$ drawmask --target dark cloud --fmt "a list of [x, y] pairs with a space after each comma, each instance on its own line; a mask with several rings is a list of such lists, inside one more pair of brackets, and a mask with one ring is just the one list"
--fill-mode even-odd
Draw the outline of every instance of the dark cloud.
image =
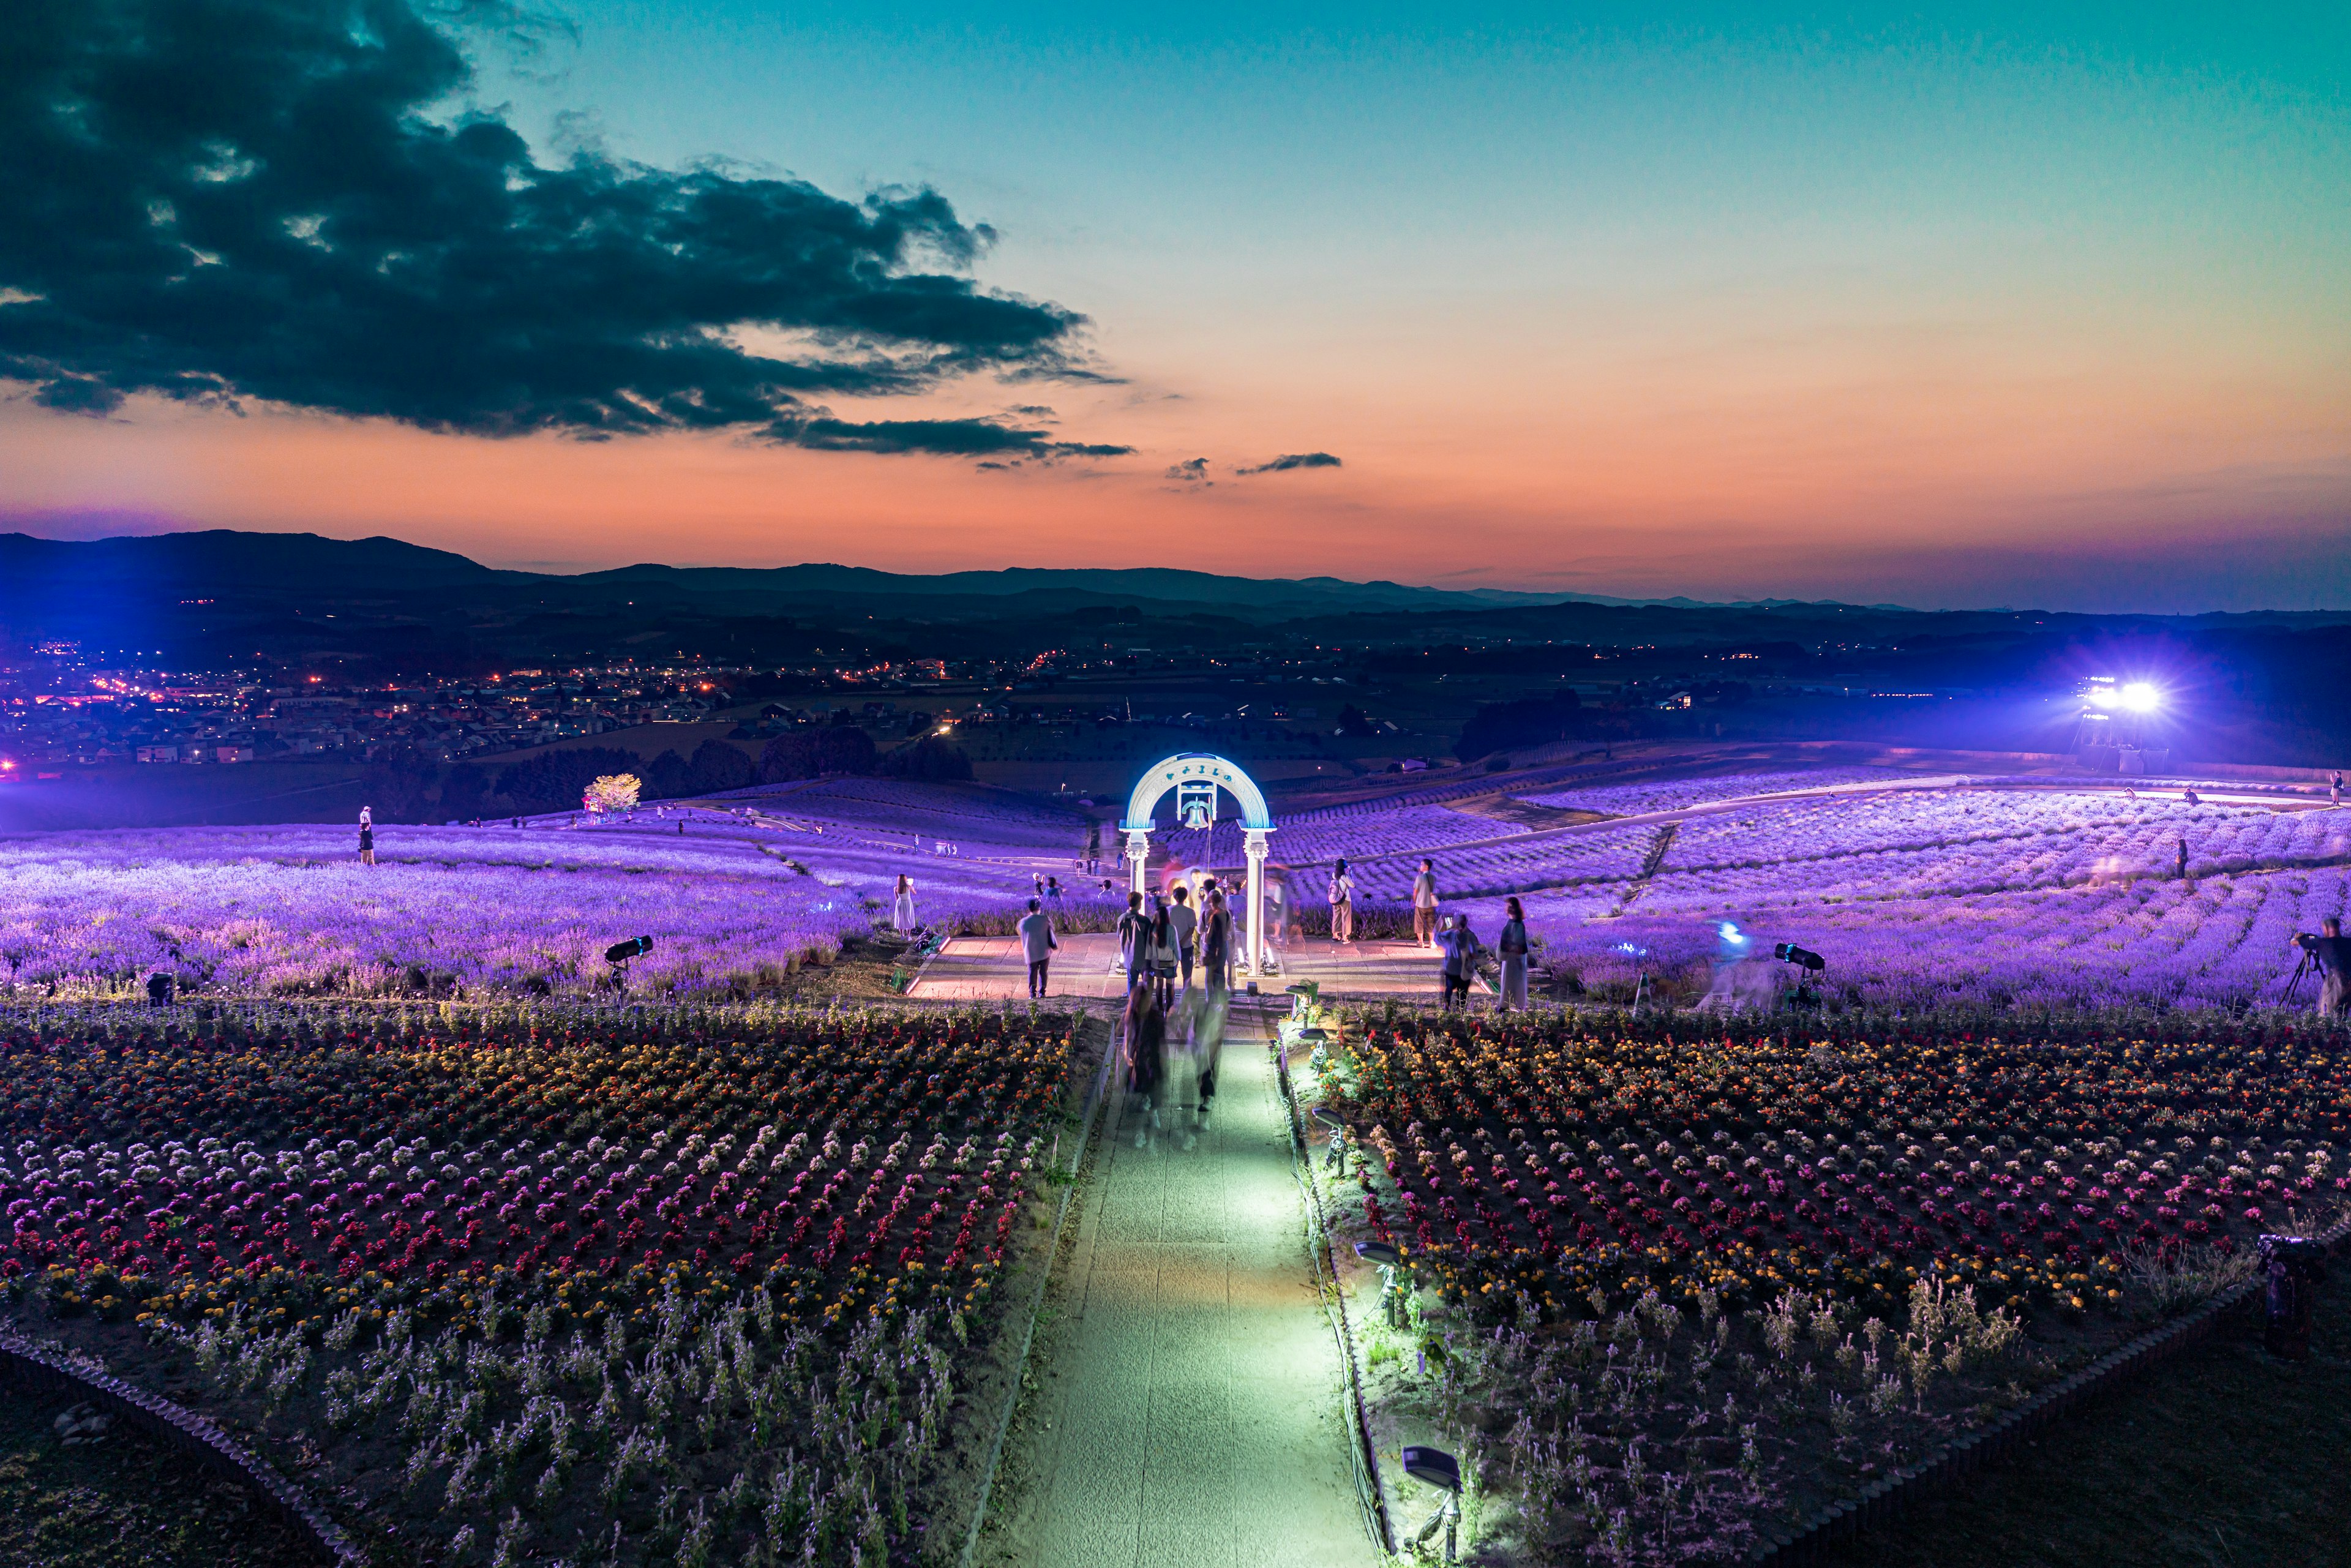
[[1334, 468], [1342, 466], [1340, 458], [1326, 453], [1313, 453], [1280, 455], [1263, 465], [1238, 469], [1237, 473], [1245, 476], [1312, 468]]
[[449, 114], [473, 80], [465, 55], [436, 16], [496, 24], [501, 12], [476, 5], [426, 15], [410, 0], [28, 0], [10, 11], [0, 91], [0, 377], [31, 383], [50, 408], [103, 413], [134, 392], [232, 404], [246, 399], [486, 435], [550, 430], [590, 437], [671, 429], [761, 429], [778, 441], [859, 451], [1105, 455], [983, 420], [841, 423], [810, 399], [917, 392], [971, 371], [1022, 381], [1094, 374], [1077, 362], [1080, 315], [977, 287], [965, 272], [994, 236], [927, 188], [843, 201], [798, 179], [752, 177], [717, 165], [672, 172], [620, 162], [584, 137], [559, 165], [543, 165], [498, 114]]
[[1188, 485], [1196, 485], [1212, 488], [1215, 482], [1207, 478], [1208, 460], [1203, 457], [1196, 457], [1172, 465], [1165, 471], [1165, 477]]
[[813, 417], [793, 425], [778, 424], [775, 438], [821, 450], [893, 454], [917, 452], [957, 455], [1004, 455], [1050, 460], [1071, 457], [1105, 457], [1131, 454], [1131, 446], [1053, 441], [1046, 432], [1014, 428], [982, 420], [921, 420], [849, 423], [828, 417]]

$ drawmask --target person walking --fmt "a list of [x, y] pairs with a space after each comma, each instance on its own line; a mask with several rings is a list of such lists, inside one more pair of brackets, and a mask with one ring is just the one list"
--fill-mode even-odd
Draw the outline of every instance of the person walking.
[[1432, 859], [1424, 858], [1412, 885], [1411, 895], [1415, 942], [1416, 946], [1435, 947], [1437, 925], [1438, 896]]
[[1198, 913], [1190, 904], [1190, 890], [1180, 883], [1173, 891], [1173, 905], [1166, 913], [1182, 988], [1187, 991], [1192, 988], [1196, 952], [1196, 938], [1199, 922]]
[[911, 934], [917, 926], [914, 900], [914, 888], [910, 877], [902, 872], [896, 878], [893, 899], [893, 927], [901, 936]]
[[1028, 904], [1028, 911], [1016, 926], [1028, 964], [1029, 997], [1033, 1000], [1049, 995], [1049, 966], [1051, 954], [1059, 946], [1049, 917], [1041, 909], [1041, 901], [1032, 898]]
[[[1191, 1016], [1191, 1042], [1196, 1078], [1195, 1133], [1207, 1130], [1216, 1088], [1229, 1002], [1228, 990], [1211, 986], [1200, 996]], [[1194, 1147], [1195, 1137], [1187, 1134], [1185, 1147]]]
[[1163, 1011], [1173, 1005], [1173, 979], [1176, 970], [1173, 931], [1168, 902], [1163, 895], [1154, 894], [1151, 901], [1148, 978], [1158, 998]]
[[1208, 907], [1200, 930], [1200, 951], [1204, 975], [1203, 985], [1212, 995], [1229, 992], [1233, 925], [1222, 890], [1212, 888], [1207, 894]]
[[1466, 1007], [1475, 970], [1475, 961], [1483, 946], [1469, 929], [1466, 914], [1447, 917], [1444, 929], [1437, 934], [1437, 941], [1444, 955], [1442, 968], [1442, 1006], [1447, 1010], [1452, 1010], [1457, 998]]
[[1334, 944], [1352, 945], [1353, 922], [1353, 908], [1354, 888], [1347, 860], [1342, 856], [1334, 863], [1329, 884], [1328, 898], [1331, 909], [1331, 930]]
[[1530, 947], [1522, 905], [1518, 896], [1506, 899], [1506, 917], [1496, 942], [1501, 969], [1500, 1007], [1503, 1011], [1526, 1009], [1529, 954]]
[[1127, 897], [1127, 908], [1118, 922], [1117, 932], [1128, 992], [1132, 992], [1149, 964], [1149, 917], [1143, 912], [1143, 894], [1131, 891]]
[[360, 815], [359, 836], [359, 858], [361, 864], [371, 866], [375, 864], [374, 831], [372, 821], [371, 807], [363, 806]]
[[1134, 1145], [1139, 1149], [1147, 1147], [1150, 1134], [1160, 1129], [1160, 1119], [1155, 1103], [1165, 1076], [1165, 1015], [1152, 986], [1144, 985], [1132, 988], [1123, 1017], [1125, 1085], [1130, 1098], [1140, 1097], [1141, 1104]]

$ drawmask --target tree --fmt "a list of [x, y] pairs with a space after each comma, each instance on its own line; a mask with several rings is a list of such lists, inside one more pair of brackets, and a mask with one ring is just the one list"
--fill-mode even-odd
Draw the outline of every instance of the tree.
[[961, 747], [940, 737], [929, 736], [882, 756], [873, 771], [883, 776], [935, 780], [968, 780], [974, 776], [970, 759]]
[[1505, 750], [1567, 738], [1574, 732], [1579, 717], [1580, 700], [1571, 688], [1554, 693], [1505, 703], [1481, 705], [1463, 728], [1457, 752], [1465, 760]]
[[814, 778], [819, 774], [817, 737], [808, 732], [787, 732], [769, 740], [763, 749], [758, 765], [758, 780], [764, 783], [777, 783]]
[[438, 761], [414, 746], [402, 744], [381, 747], [361, 776], [362, 790], [379, 821], [413, 821], [423, 807], [425, 789], [438, 770]]
[[1355, 705], [1348, 704], [1343, 706], [1339, 717], [1338, 731], [1342, 737], [1363, 737], [1374, 736], [1376, 731], [1371, 720]]
[[835, 726], [828, 728], [822, 733], [817, 747], [819, 771], [823, 774], [863, 774], [872, 771], [876, 749], [871, 737], [862, 727]]
[[549, 751], [504, 769], [498, 777], [497, 792], [511, 799], [517, 811], [545, 812], [576, 808], [587, 785], [598, 776], [635, 772], [642, 765], [637, 753], [606, 746]]
[[644, 767], [641, 774], [643, 798], [651, 800], [668, 799], [694, 792], [690, 787], [690, 766], [673, 749], [666, 749]]
[[455, 766], [442, 784], [439, 810], [443, 818], [462, 821], [482, 816], [490, 792], [488, 774], [479, 765], [468, 762]]
[[687, 791], [695, 794], [706, 794], [747, 787], [758, 780], [754, 761], [740, 748], [719, 739], [705, 740], [695, 751], [688, 767]]
[[591, 814], [634, 810], [639, 800], [641, 785], [638, 777], [624, 773], [599, 777], [591, 780], [583, 789], [581, 806]]

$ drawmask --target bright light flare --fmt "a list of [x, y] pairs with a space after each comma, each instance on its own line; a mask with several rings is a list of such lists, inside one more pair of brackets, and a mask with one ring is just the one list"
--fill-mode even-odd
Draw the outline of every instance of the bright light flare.
[[2147, 682], [2134, 682], [2122, 686], [2119, 695], [2122, 706], [2131, 711], [2143, 714], [2156, 711], [2161, 705], [2161, 694], [2156, 686]]

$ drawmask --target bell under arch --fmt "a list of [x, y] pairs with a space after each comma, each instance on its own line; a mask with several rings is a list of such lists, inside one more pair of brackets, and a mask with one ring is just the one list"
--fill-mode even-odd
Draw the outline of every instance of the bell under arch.
[[1214, 793], [1220, 789], [1232, 795], [1241, 807], [1247, 875], [1247, 941], [1241, 967], [1253, 978], [1266, 973], [1266, 946], [1264, 936], [1264, 865], [1268, 851], [1267, 835], [1276, 828], [1262, 791], [1243, 768], [1220, 756], [1205, 752], [1173, 755], [1144, 770], [1132, 792], [1122, 825], [1134, 892], [1144, 891], [1150, 837], [1158, 804], [1172, 792], [1177, 797], [1178, 822], [1204, 827], [1214, 817]]

